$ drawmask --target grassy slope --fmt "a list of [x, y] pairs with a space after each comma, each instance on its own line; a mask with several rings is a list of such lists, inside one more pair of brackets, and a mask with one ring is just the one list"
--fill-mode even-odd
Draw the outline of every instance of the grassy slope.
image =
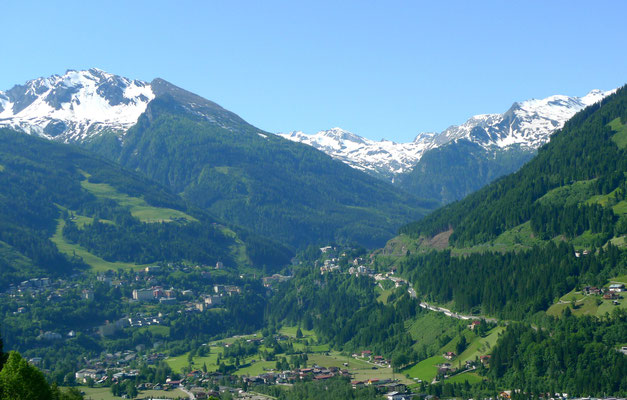
[[[570, 307], [573, 315], [590, 315], [601, 316], [612, 311], [613, 309], [618, 308], [627, 309], [627, 299], [623, 294], [622, 298], [617, 300], [620, 305], [614, 305], [612, 300], [606, 300], [599, 296], [586, 296], [580, 291], [573, 290], [561, 298], [547, 310], [547, 314], [555, 316], [560, 316], [565, 309]], [[612, 283], [622, 283], [627, 284], [627, 275], [612, 278], [606, 286]], [[576, 308], [572, 308], [573, 301]]]
[[[436, 355], [421, 361], [413, 366], [404, 370], [403, 373], [408, 375], [412, 378], [417, 378], [430, 383], [437, 376], [438, 365], [446, 362], [451, 363], [454, 367], [463, 366], [466, 361], [473, 361], [481, 355], [489, 354], [492, 348], [496, 343], [500, 334], [504, 331], [505, 327], [496, 327], [484, 337], [478, 336], [471, 331], [465, 330], [463, 333], [469, 343], [465, 351], [451, 361], [446, 360], [442, 355], [445, 352], [454, 350], [460, 338], [459, 335], [439, 349]], [[477, 374], [468, 374], [466, 379], [470, 382], [475, 382], [481, 379]], [[453, 381], [463, 382], [465, 380], [460, 377], [452, 377]]]
[[102, 183], [98, 184], [89, 182], [88, 180], [81, 181], [81, 186], [88, 191], [98, 197], [114, 200], [121, 206], [128, 207], [132, 215], [143, 222], [169, 222], [175, 219], [185, 218], [189, 221], [197, 221], [196, 219], [181, 211], [168, 208], [155, 207], [147, 204], [143, 199], [129, 196], [123, 193], [118, 192], [115, 188], [107, 184]]
[[621, 148], [627, 148], [627, 124], [621, 124], [620, 118], [616, 118], [608, 124], [616, 133], [611, 139]]

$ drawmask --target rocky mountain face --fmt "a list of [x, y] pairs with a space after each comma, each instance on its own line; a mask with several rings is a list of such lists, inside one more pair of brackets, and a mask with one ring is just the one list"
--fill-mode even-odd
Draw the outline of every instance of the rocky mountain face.
[[155, 97], [152, 86], [146, 82], [124, 78], [94, 68], [86, 71], [69, 70], [62, 76], [56, 75], [46, 78], [39, 78], [14, 87], [6, 92], [0, 92], [0, 126], [65, 142], [83, 141], [104, 131], [123, 133], [134, 124], [146, 108], [148, 103]]

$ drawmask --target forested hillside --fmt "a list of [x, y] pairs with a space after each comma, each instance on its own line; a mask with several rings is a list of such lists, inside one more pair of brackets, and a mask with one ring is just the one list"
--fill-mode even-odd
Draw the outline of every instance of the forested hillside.
[[[625, 146], [622, 140], [627, 119], [627, 88], [623, 87], [602, 101], [583, 110], [566, 123], [563, 129], [554, 134], [550, 142], [539, 149], [538, 155], [518, 172], [503, 178], [463, 200], [440, 209], [423, 220], [403, 227], [400, 232], [414, 237], [434, 235], [452, 228], [454, 231], [450, 238], [451, 244], [463, 246], [486, 242], [509, 230], [531, 219], [534, 233], [545, 236], [565, 235], [572, 238], [586, 230], [611, 236], [625, 234], [625, 173], [627, 169], [627, 158]], [[558, 188], [567, 188], [587, 182], [591, 194], [568, 207], [564, 207], [578, 192], [569, 197], [556, 198], [551, 205], [545, 205], [540, 199]], [[602, 205], [601, 210], [592, 204]], [[572, 206], [577, 206], [577, 211], [573, 212]]]
[[333, 241], [355, 242], [368, 246], [382, 245], [402, 224], [421, 217], [436, 206], [436, 202], [422, 201], [386, 183], [355, 170], [308, 146], [291, 142], [253, 127], [235, 115], [204, 99], [161, 81], [164, 85], [137, 123], [124, 137], [121, 148], [116, 137], [104, 135], [85, 145], [92, 149], [116, 160], [128, 168], [139, 171], [173, 190], [192, 203], [225, 220], [297, 247]]
[[0, 198], [0, 262], [3, 268], [0, 280], [3, 285], [22, 279], [62, 274], [89, 267], [90, 261], [84, 258], [84, 254], [112, 263], [122, 261], [134, 264], [142, 264], [160, 261], [185, 261], [213, 264], [220, 261], [229, 266], [278, 268], [289, 262], [290, 254], [285, 248], [242, 231], [240, 236], [202, 211], [188, 207], [182, 199], [148, 180], [74, 147], [50, 142], [4, 129], [0, 131], [0, 183], [3, 188]]
[[406, 240], [424, 242], [427, 238], [445, 231], [451, 232], [447, 249], [440, 251], [427, 250], [427, 246], [419, 246], [397, 261], [402, 272], [414, 282], [419, 293], [430, 301], [445, 303], [453, 300], [458, 309], [518, 319], [546, 309], [557, 299], [581, 285], [603, 285], [612, 277], [624, 275], [627, 268], [624, 237], [627, 232], [626, 182], [627, 156], [623, 140], [627, 118], [627, 88], [621, 88], [615, 94], [575, 115], [539, 152], [538, 156], [516, 173], [505, 177], [463, 200], [440, 209], [423, 220], [403, 227], [401, 231]]
[[425, 198], [436, 199], [442, 204], [447, 204], [463, 198], [502, 176], [514, 172], [535, 155], [533, 150], [512, 146], [506, 150], [498, 148], [486, 149], [477, 144], [465, 139], [461, 139], [443, 146], [427, 151], [416, 165], [409, 171], [399, 176], [397, 183], [400, 187], [409, 192]]

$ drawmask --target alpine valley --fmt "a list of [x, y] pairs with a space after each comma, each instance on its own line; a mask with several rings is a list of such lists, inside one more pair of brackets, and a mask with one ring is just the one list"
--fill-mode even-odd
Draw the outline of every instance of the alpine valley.
[[251, 125], [229, 110], [161, 79], [144, 83], [92, 69], [32, 80], [0, 94], [0, 399], [102, 399], [139, 398], [299, 400], [348, 399], [518, 399], [627, 398], [627, 86], [608, 92], [593, 91], [581, 98], [558, 96], [515, 103], [506, 113], [476, 116], [440, 133], [422, 133], [411, 143], [375, 142], [336, 128], [313, 135], [269, 133]]

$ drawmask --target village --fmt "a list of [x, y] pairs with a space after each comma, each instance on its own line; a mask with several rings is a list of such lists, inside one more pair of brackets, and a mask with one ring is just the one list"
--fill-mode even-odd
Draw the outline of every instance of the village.
[[[78, 360], [66, 383], [80, 386], [87, 396], [109, 391], [123, 397], [129, 394], [158, 396], [165, 399], [174, 398], [204, 399], [211, 398], [271, 399], [263, 393], [263, 386], [287, 388], [299, 382], [319, 382], [331, 379], [346, 379], [354, 389], [372, 388], [384, 398], [392, 400], [435, 397], [417, 390], [417, 383], [434, 384], [467, 378], [478, 379], [477, 371], [489, 368], [491, 355], [480, 352], [470, 356], [468, 350], [459, 352], [451, 350], [422, 361], [410, 369], [395, 371], [390, 360], [367, 349], [350, 354], [341, 353], [318, 341], [314, 332], [296, 327], [283, 327], [269, 337], [258, 333], [229, 337], [176, 350], [169, 345], [171, 328], [176, 319], [197, 315], [207, 315], [224, 310], [231, 300], [243, 295], [252, 282], [256, 282], [258, 294], [266, 297], [293, 276], [276, 273], [265, 277], [229, 273], [219, 261], [215, 266], [189, 265], [152, 265], [133, 271], [109, 271], [96, 274], [87, 279], [81, 274], [66, 279], [36, 278], [11, 286], [0, 295], [5, 308], [16, 318], [26, 318], [44, 304], [62, 306], [75, 303], [79, 298], [83, 305], [91, 307], [101, 303], [116, 308], [116, 318], [100, 319], [99, 323], [41, 330], [32, 340], [43, 346], [51, 346], [86, 335], [94, 339], [113, 343], [123, 337], [147, 335], [148, 340]], [[332, 246], [320, 248], [323, 258], [315, 264], [321, 276], [336, 273], [370, 278], [380, 301], [385, 302], [388, 294], [400, 288], [413, 298], [417, 297], [411, 282], [398, 276], [395, 266], [384, 272], [377, 271], [372, 260], [364, 256], [349, 257]], [[460, 314], [442, 307], [420, 302], [420, 307], [459, 320], [467, 320], [465, 327], [492, 342], [502, 330], [494, 318]], [[586, 286], [581, 291], [584, 296], [597, 296], [607, 300], [620, 300], [625, 285], [614, 283], [605, 288]], [[28, 361], [48, 373], [50, 363], [46, 359], [31, 352]], [[512, 393], [502, 392], [499, 397], [507, 399]], [[421, 369], [428, 372], [424, 375], [412, 371]], [[160, 371], [158, 380], [155, 374], [146, 371]], [[117, 298], [107, 298], [114, 292]]]

